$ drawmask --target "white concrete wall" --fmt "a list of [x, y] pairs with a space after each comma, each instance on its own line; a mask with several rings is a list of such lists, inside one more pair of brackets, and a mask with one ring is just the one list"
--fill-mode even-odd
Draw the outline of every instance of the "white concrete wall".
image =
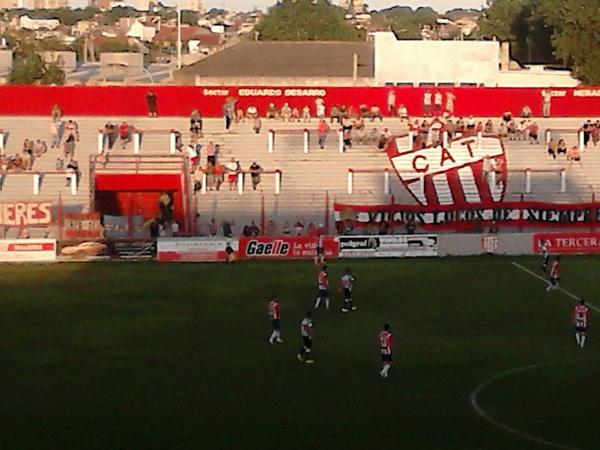
[[41, 57], [44, 62], [49, 63], [58, 62], [61, 68], [66, 72], [74, 72], [77, 68], [77, 53], [70, 51], [44, 51], [39, 53]]
[[499, 68], [499, 42], [493, 41], [441, 41], [397, 40], [394, 34], [390, 32], [378, 32], [373, 34], [375, 57], [375, 80], [378, 85], [382, 85], [388, 82], [401, 83], [417, 83], [421, 82], [444, 83], [481, 83], [492, 86], [496, 85]]
[[544, 68], [532, 68], [528, 70], [499, 72], [497, 82], [499, 87], [538, 87], [542, 86], [565, 87], [576, 87], [580, 82], [571, 76], [570, 72], [566, 71], [540, 70]]

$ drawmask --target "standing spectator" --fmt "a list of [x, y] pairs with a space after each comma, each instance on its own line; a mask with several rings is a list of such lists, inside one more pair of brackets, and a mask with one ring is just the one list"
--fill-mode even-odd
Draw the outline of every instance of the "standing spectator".
[[132, 141], [131, 140], [131, 130], [130, 125], [124, 121], [120, 124], [118, 134], [119, 132], [119, 138], [122, 149], [125, 149], [127, 144]]
[[437, 90], [436, 89], [434, 96], [434, 115], [439, 117], [442, 113], [443, 95], [441, 91]]
[[[75, 175], [75, 184], [77, 185], [79, 181], [80, 177], [80, 172], [78, 162], [73, 158], [68, 161], [68, 162], [66, 166], [66, 170], [68, 174]], [[67, 177], [65, 186], [69, 186], [71, 180], [70, 177]]]
[[225, 102], [223, 106], [223, 111], [225, 130], [229, 130], [234, 119], [235, 111], [235, 99], [229, 97]]
[[454, 105], [456, 98], [456, 96], [452, 90], [451, 90], [446, 93], [446, 111], [452, 116], [454, 115], [454, 111], [455, 105]]
[[199, 163], [199, 157], [198, 152], [196, 149], [196, 145], [190, 143], [187, 147], [187, 156], [189, 160], [191, 172], [195, 171]]
[[592, 127], [591, 126], [591, 122], [589, 119], [582, 127], [580, 131], [584, 132], [583, 133], [583, 142], [584, 148], [587, 148], [589, 142], [591, 138]]
[[579, 146], [574, 146], [569, 150], [567, 152], [566, 157], [568, 162], [573, 162], [573, 161], [577, 162], [581, 161], [581, 153], [578, 147]]
[[149, 117], [156, 117], [158, 116], [157, 109], [157, 96], [155, 92], [151, 90], [146, 94], [146, 101], [148, 113]]
[[255, 133], [255, 134], [259, 134], [261, 130], [262, 126], [262, 122], [260, 117], [257, 115], [255, 115], [252, 120], [253, 120], [252, 128]]
[[551, 100], [552, 98], [551, 91], [547, 89], [542, 89], [541, 94], [543, 101], [542, 114], [544, 118], [549, 118], [551, 114]]
[[550, 139], [550, 140], [547, 145], [547, 151], [549, 156], [556, 160], [557, 152], [557, 145], [554, 139]]
[[76, 122], [71, 119], [69, 119], [64, 125], [64, 134], [68, 137], [69, 135], [73, 135], [76, 139], [78, 142], [79, 140], [79, 131], [77, 122]]
[[431, 116], [432, 111], [431, 106], [432, 108], [432, 92], [428, 89], [424, 94], [423, 100], [423, 104], [424, 116], [427, 117]]
[[268, 106], [267, 111], [266, 118], [269, 119], [273, 120], [278, 118], [278, 112], [276, 108], [274, 103], [270, 103]]
[[539, 132], [539, 128], [538, 123], [534, 121], [529, 125], [528, 129], [529, 143], [532, 144], [539, 144], [538, 134]]
[[564, 139], [559, 139], [557, 146], [557, 150], [556, 151], [557, 155], [564, 154], [566, 155], [567, 153], [567, 145]]
[[324, 100], [321, 98], [317, 98], [315, 101], [316, 112], [316, 116], [320, 119], [324, 119], [326, 114], [326, 108]]
[[291, 120], [292, 110], [288, 103], [286, 102], [281, 109], [281, 120], [285, 122], [290, 122]]
[[370, 109], [369, 116], [370, 116], [370, 120], [372, 123], [375, 119], [379, 119], [380, 121], [384, 121], [383, 120], [380, 107], [375, 104], [373, 104]]
[[203, 120], [200, 113], [197, 109], [192, 112], [190, 119], [190, 139], [192, 144], [196, 144], [199, 138], [203, 138]]
[[347, 148], [352, 148], [352, 125], [350, 124], [342, 124], [343, 145], [343, 149], [345, 152]]
[[214, 167], [216, 164], [216, 147], [213, 141], [209, 141], [209, 142], [206, 149], [207, 159], [207, 163], [211, 163]]
[[64, 129], [64, 123], [60, 120], [53, 120], [50, 127], [50, 132], [52, 141], [51, 148], [59, 148], [61, 142]]
[[223, 235], [224, 237], [231, 238], [233, 237], [233, 231], [232, 227], [234, 224], [233, 220], [223, 220], [221, 224]]
[[600, 140], [600, 121], [597, 121], [596, 123], [592, 125], [591, 138], [594, 146], [596, 147], [598, 143]]
[[396, 115], [396, 95], [394, 90], [390, 90], [388, 93], [387, 100], [388, 115], [391, 117], [395, 117]]
[[51, 115], [52, 117], [52, 121], [54, 122], [59, 121], [61, 120], [63, 116], [63, 112], [61, 108], [58, 104], [55, 104], [52, 109]]
[[257, 187], [261, 181], [261, 173], [263, 172], [263, 168], [255, 161], [250, 165], [249, 169], [251, 174], [251, 177], [253, 190], [256, 190]]
[[405, 120], [408, 124], [409, 118], [408, 111], [407, 107], [403, 104], [402, 103], [398, 109], [398, 114], [400, 118], [400, 121], [402, 124]]
[[72, 134], [68, 136], [63, 145], [63, 151], [64, 159], [67, 160], [74, 158], [75, 148], [75, 138]]
[[214, 165], [214, 171], [213, 169], [215, 187], [217, 191], [219, 191], [221, 186], [224, 181], [225, 167], [220, 162], [216, 162], [218, 163]]
[[325, 119], [320, 119], [319, 125], [318, 128], [318, 139], [319, 147], [323, 150], [325, 145], [327, 136], [329, 132], [330, 128]]
[[234, 157], [232, 157], [229, 162], [225, 164], [225, 168], [227, 172], [227, 177], [230, 191], [236, 188], [238, 165]]

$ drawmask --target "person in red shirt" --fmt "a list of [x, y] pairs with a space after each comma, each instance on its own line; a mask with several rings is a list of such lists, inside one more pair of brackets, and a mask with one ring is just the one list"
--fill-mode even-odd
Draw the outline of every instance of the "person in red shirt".
[[390, 324], [386, 323], [383, 328], [378, 334], [378, 341], [380, 350], [382, 365], [380, 372], [381, 377], [386, 378], [389, 376], [389, 371], [391, 367], [392, 360], [392, 356], [394, 340], [394, 336], [390, 330], [391, 328]]
[[573, 308], [572, 315], [572, 319], [574, 328], [574, 332], [575, 340], [577, 344], [582, 349], [585, 345], [587, 337], [587, 327], [589, 322], [590, 316], [590, 309], [586, 304], [584, 299], [580, 299], [579, 303]]
[[270, 344], [278, 343], [282, 343], [280, 328], [281, 330], [280, 318], [281, 320], [281, 307], [278, 298], [274, 294], [268, 304], [268, 313], [271, 318], [271, 332], [270, 336], [268, 340]]
[[548, 292], [559, 289], [560, 275], [560, 256], [557, 256], [553, 262], [551, 268], [549, 276], [550, 276], [550, 280], [548, 286], [546, 290]]
[[318, 126], [318, 138], [319, 148], [324, 149], [325, 144], [327, 136], [330, 130], [330, 128], [326, 121], [323, 119], [321, 119]]
[[325, 306], [328, 310], [330, 306], [329, 291], [329, 285], [327, 269], [327, 265], [323, 265], [322, 269], [319, 273], [318, 278], [318, 284], [317, 288], [318, 292], [316, 301], [314, 307], [319, 308], [322, 300], [325, 304]]
[[119, 126], [119, 137], [122, 148], [123, 149], [125, 149], [127, 144], [132, 141], [131, 140], [131, 132], [130, 127], [126, 122], [122, 122]]

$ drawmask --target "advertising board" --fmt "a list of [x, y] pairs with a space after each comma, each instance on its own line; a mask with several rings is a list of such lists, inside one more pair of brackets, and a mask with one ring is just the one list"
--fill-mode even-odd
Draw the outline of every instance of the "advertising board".
[[[338, 252], [337, 243], [333, 237], [327, 236], [323, 236], [320, 238], [316, 236], [261, 236], [259, 237], [241, 237], [239, 243], [239, 255], [240, 259], [254, 258], [279, 259], [309, 259], [317, 256], [317, 247], [321, 246], [323, 248], [325, 257], [338, 257]], [[321, 245], [318, 244], [321, 239]]]
[[157, 258], [159, 262], [224, 262], [227, 257], [226, 249], [228, 242], [235, 253], [238, 249], [238, 239], [217, 239], [196, 237], [194, 238], [159, 238], [157, 241]]
[[385, 257], [433, 257], [438, 256], [438, 239], [436, 235], [383, 235], [379, 236], [342, 236], [337, 238], [339, 245], [339, 256], [343, 258], [362, 258]]
[[0, 240], [0, 262], [46, 262], [56, 260], [56, 256], [57, 244], [56, 240], [50, 239], [23, 239], [21, 240]]
[[533, 239], [533, 249], [534, 253], [540, 253], [541, 241], [545, 240], [551, 253], [570, 254], [577, 254], [600, 253], [600, 232], [562, 232], [560, 233], [535, 233]]

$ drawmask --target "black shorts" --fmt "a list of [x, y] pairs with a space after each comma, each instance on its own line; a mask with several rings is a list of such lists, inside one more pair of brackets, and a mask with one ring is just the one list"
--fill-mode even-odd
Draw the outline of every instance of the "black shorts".
[[575, 328], [575, 332], [582, 333], [586, 333], [587, 331], [587, 327], [576, 326]]
[[280, 319], [272, 319], [271, 323], [273, 331], [274, 330], [280, 330]]
[[381, 357], [381, 361], [384, 362], [391, 362], [392, 360], [392, 354], [383, 354], [382, 352]]
[[550, 280], [550, 284], [553, 286], [557, 285], [560, 281], [560, 277], [551, 277]]
[[307, 349], [311, 349], [312, 347], [312, 340], [310, 337], [306, 336], [302, 336], [303, 346], [303, 347]]
[[321, 298], [328, 298], [329, 296], [329, 291], [326, 289], [318, 289], [318, 297]]
[[317, 245], [316, 250], [317, 255], [323, 255], [324, 251], [324, 248], [320, 246], [318, 246]]
[[346, 288], [344, 288], [344, 298], [347, 300], [351, 300], [352, 296], [352, 289]]

